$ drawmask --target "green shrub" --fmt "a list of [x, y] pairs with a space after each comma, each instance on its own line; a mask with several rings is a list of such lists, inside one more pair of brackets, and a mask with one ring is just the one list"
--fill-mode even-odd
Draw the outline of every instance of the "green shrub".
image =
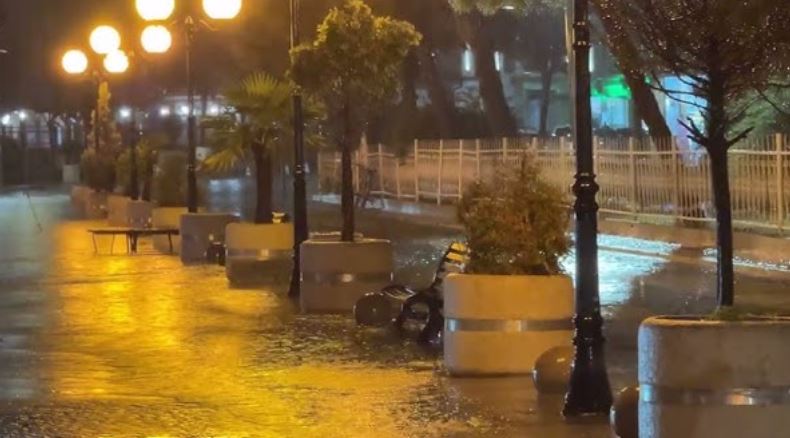
[[458, 208], [459, 220], [464, 226], [471, 255], [466, 271], [470, 274], [497, 275], [552, 275], [561, 274], [560, 259], [569, 253], [570, 243], [567, 233], [569, 222], [569, 213], [565, 203], [565, 195], [543, 179], [537, 166], [531, 159], [525, 158], [520, 168], [501, 171], [492, 182], [475, 182], [466, 193]]
[[108, 153], [97, 152], [95, 148], [89, 148], [83, 152], [80, 164], [81, 178], [83, 183], [89, 187], [97, 191], [112, 192], [115, 187], [116, 178], [115, 169], [116, 164], [114, 154]]

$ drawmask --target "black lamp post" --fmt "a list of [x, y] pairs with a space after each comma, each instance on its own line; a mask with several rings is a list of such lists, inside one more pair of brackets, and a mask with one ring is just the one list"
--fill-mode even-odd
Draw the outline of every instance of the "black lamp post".
[[[307, 217], [307, 201], [305, 167], [304, 134], [303, 105], [301, 91], [297, 86], [293, 94], [294, 128], [294, 233], [293, 268], [289, 293], [292, 298], [300, 295], [301, 272], [300, 264], [301, 244], [309, 238], [309, 231]], [[300, 0], [290, 0], [290, 48], [294, 49], [300, 42], [299, 22], [300, 12]]]
[[605, 365], [604, 353], [603, 320], [600, 309], [597, 236], [598, 232], [596, 195], [600, 187], [595, 181], [593, 147], [591, 101], [591, 77], [589, 67], [590, 47], [589, 0], [574, 0], [574, 28], [575, 115], [576, 123], [575, 140], [577, 159], [576, 181], [573, 188], [576, 198], [575, 206], [576, 222], [576, 314], [574, 319], [575, 331], [574, 343], [575, 352], [570, 382], [563, 413], [567, 417], [572, 417], [608, 414], [612, 403], [612, 396]]
[[[195, 5], [195, 0], [187, 0], [176, 23], [183, 22], [184, 28], [185, 68], [188, 102], [187, 133], [188, 149], [187, 174], [187, 208], [190, 213], [196, 213], [198, 209], [197, 163], [196, 154], [197, 147], [195, 105], [194, 61], [193, 50], [196, 40], [196, 35], [199, 25], [204, 23], [197, 14], [198, 9]], [[152, 22], [165, 22], [172, 16], [176, 9], [175, 0], [136, 0], [136, 6], [139, 14], [144, 20]], [[203, 0], [203, 11], [208, 18], [219, 20], [229, 20], [235, 18], [240, 12], [242, 5], [242, 0]], [[168, 31], [160, 23], [149, 26], [143, 33], [142, 40], [145, 51], [152, 53], [163, 53], [170, 49], [171, 37]]]

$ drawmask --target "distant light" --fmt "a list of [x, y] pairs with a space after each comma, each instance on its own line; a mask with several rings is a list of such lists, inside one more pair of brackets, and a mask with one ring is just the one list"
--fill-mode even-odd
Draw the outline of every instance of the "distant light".
[[503, 6], [502, 9], [507, 10], [513, 10], [516, 8], [512, 5], [505, 5], [507, 6]]
[[136, 9], [141, 18], [147, 21], [160, 21], [168, 19], [173, 14], [175, 7], [175, 0], [136, 0]]
[[473, 52], [469, 49], [465, 49], [463, 55], [463, 68], [464, 72], [471, 73], [473, 70]]
[[18, 110], [18, 116], [21, 121], [23, 121], [27, 119], [27, 114], [24, 110], [20, 110], [19, 112]]
[[596, 51], [594, 46], [590, 46], [589, 61], [589, 70], [591, 73], [595, 72], [596, 66]]
[[209, 115], [215, 116], [219, 115], [220, 111], [219, 105], [213, 104], [211, 106], [210, 104], [208, 111]]
[[118, 50], [108, 53], [104, 60], [104, 66], [107, 71], [114, 74], [118, 74], [123, 73], [127, 71], [129, 67], [129, 60], [127, 56], [122, 50]]
[[203, 7], [205, 12], [210, 18], [220, 20], [227, 20], [232, 19], [239, 15], [242, 7], [242, 0], [203, 0]]
[[121, 37], [118, 31], [110, 26], [104, 25], [96, 28], [90, 35], [90, 46], [95, 52], [102, 55], [106, 55], [112, 52], [119, 50], [121, 45]]
[[141, 42], [143, 47], [146, 52], [159, 54], [167, 52], [172, 47], [172, 36], [169, 30], [165, 27], [161, 25], [151, 25], [146, 27], [141, 36]]
[[11, 123], [11, 117], [9, 114], [5, 114], [0, 121], [1, 122], [3, 126], [9, 126]]
[[164, 106], [162, 106], [159, 111], [160, 116], [163, 117], [168, 117], [171, 115], [171, 111], [170, 107]]
[[190, 112], [189, 107], [190, 106], [185, 105], [181, 105], [179, 108], [179, 114], [183, 116], [188, 116]]
[[88, 69], [88, 59], [85, 53], [80, 50], [69, 50], [64, 55], [62, 59], [62, 68], [69, 74], [82, 74]]
[[124, 107], [119, 110], [119, 114], [120, 118], [124, 120], [129, 120], [127, 119], [131, 118], [132, 113], [131, 109], [127, 107]]
[[495, 67], [496, 71], [501, 72], [503, 68], [504, 62], [504, 53], [500, 51], [496, 51], [494, 54]]

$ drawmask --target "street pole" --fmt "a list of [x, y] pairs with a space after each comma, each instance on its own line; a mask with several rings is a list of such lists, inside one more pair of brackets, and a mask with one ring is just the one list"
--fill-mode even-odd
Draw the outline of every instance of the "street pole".
[[137, 154], [137, 145], [138, 135], [136, 119], [136, 111], [132, 110], [129, 130], [130, 152], [130, 191], [129, 195], [132, 200], [139, 201], [138, 171]]
[[575, 208], [576, 220], [576, 314], [574, 318], [575, 332], [574, 342], [575, 352], [569, 387], [563, 412], [566, 417], [608, 415], [613, 400], [607, 374], [604, 356], [603, 320], [600, 309], [598, 267], [597, 222], [598, 206], [595, 198], [600, 186], [595, 181], [593, 147], [591, 101], [591, 77], [589, 69], [590, 45], [589, 0], [574, 0], [574, 41], [575, 103], [575, 138], [577, 158], [577, 174], [573, 189], [576, 196]]
[[[296, 297], [300, 295], [300, 284], [301, 280], [300, 257], [302, 243], [308, 239], [309, 233], [307, 215], [307, 201], [305, 167], [304, 134], [303, 105], [301, 90], [295, 86], [293, 95], [294, 151], [294, 233], [293, 268], [289, 292], [289, 296]], [[299, 0], [290, 0], [290, 48], [294, 49], [299, 43], [300, 37], [299, 30], [300, 8]]]
[[185, 17], [185, 41], [186, 63], [186, 73], [188, 100], [187, 137], [188, 141], [187, 174], [187, 205], [189, 213], [197, 213], [198, 209], [198, 194], [196, 170], [197, 163], [196, 156], [196, 120], [194, 110], [194, 99], [195, 90], [193, 74], [193, 63], [192, 48], [195, 36], [195, 22], [190, 10]]

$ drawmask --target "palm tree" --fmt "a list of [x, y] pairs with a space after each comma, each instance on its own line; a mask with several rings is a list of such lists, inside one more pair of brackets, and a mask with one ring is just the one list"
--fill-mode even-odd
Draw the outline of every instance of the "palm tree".
[[[288, 145], [292, 135], [292, 85], [264, 73], [253, 73], [225, 93], [228, 103], [233, 109], [225, 114], [208, 120], [203, 124], [209, 131], [209, 141], [214, 151], [205, 161], [203, 165], [208, 170], [225, 171], [251, 164], [255, 166], [256, 197], [255, 224], [271, 223], [273, 219], [272, 190], [273, 178], [273, 151], [275, 147]], [[319, 110], [311, 99], [307, 99], [305, 107], [305, 119], [310, 121], [318, 119]], [[308, 143], [315, 143], [315, 137], [308, 137]]]

